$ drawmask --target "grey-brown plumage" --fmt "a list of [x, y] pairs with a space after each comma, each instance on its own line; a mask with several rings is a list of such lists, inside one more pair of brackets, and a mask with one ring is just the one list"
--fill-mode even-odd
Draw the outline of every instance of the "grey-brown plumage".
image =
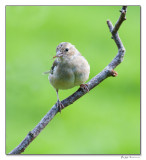
[[58, 90], [60, 89], [64, 90], [65, 89], [69, 89], [74, 87], [75, 86], [80, 86], [88, 90], [87, 86], [86, 84], [82, 84], [89, 78], [90, 68], [90, 67], [87, 61], [80, 53], [75, 47], [75, 46], [70, 43], [66, 42], [63, 42], [59, 44], [56, 49], [56, 56], [53, 58], [57, 58], [54, 62], [51, 68], [50, 72], [49, 77], [48, 77], [51, 84], [56, 90], [57, 91], [58, 103], [59, 107], [60, 105], [60, 112], [61, 110], [61, 106], [63, 109], [63, 106], [59, 100], [58, 94]]

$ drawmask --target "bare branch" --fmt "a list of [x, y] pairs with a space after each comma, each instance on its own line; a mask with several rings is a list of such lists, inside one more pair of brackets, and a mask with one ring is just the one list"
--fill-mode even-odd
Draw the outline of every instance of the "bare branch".
[[[125, 49], [123, 45], [117, 32], [119, 29], [122, 23], [126, 18], [126, 13], [127, 7], [125, 6], [123, 6], [120, 12], [121, 12], [121, 14], [117, 22], [114, 27], [113, 27], [112, 23], [108, 20], [107, 23], [113, 38], [118, 48], [118, 53], [114, 59], [109, 63], [109, 65], [104, 68], [100, 73], [93, 78], [87, 83], [88, 85], [89, 90], [93, 89], [95, 87], [108, 77], [113, 76], [113, 77], [117, 76], [117, 72], [114, 71], [114, 68], [118, 66], [122, 61], [125, 53]], [[12, 150], [9, 154], [18, 154], [22, 153], [25, 149], [39, 134], [47, 125], [53, 118], [58, 112], [58, 108], [56, 103], [50, 110], [42, 119], [33, 130], [28, 133], [28, 134], [24, 139], [16, 148]], [[83, 91], [80, 87], [77, 91], [67, 98], [62, 101], [61, 103], [66, 107], [73, 103], [78, 99], [87, 93], [85, 92], [87, 91]]]
[[126, 20], [125, 13], [126, 15], [127, 10], [127, 6], [123, 6], [121, 10], [120, 9], [121, 14], [120, 17], [115, 25], [115, 26], [112, 31], [112, 34], [115, 34], [119, 29], [124, 20]]

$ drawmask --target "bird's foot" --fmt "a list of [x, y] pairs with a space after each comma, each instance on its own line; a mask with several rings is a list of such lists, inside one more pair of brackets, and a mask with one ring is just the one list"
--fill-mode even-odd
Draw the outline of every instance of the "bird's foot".
[[80, 87], [81, 89], [82, 87], [83, 91], [89, 92], [88, 84], [81, 84]]
[[64, 105], [61, 103], [62, 102], [58, 100], [57, 102], [57, 106], [60, 113], [61, 113], [61, 110], [64, 109]]

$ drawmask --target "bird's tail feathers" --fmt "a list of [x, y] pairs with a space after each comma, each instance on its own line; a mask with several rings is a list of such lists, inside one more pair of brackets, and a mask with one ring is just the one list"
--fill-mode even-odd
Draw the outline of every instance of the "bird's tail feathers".
[[49, 71], [46, 71], [41, 74], [44, 75], [45, 75], [50, 73], [50, 69]]

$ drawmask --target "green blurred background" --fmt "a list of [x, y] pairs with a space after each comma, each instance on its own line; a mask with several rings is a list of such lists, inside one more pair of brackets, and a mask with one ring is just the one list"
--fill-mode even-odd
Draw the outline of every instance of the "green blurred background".
[[[101, 71], [113, 58], [117, 53], [117, 48], [112, 38], [106, 23], [107, 18], [111, 20], [114, 25], [119, 17], [121, 6], [6, 6], [6, 153], [8, 153], [20, 143], [30, 130], [32, 130], [42, 118], [56, 102], [56, 92], [50, 84], [47, 75], [43, 76], [42, 72], [49, 70], [53, 62], [51, 59], [56, 53], [56, 46], [61, 42], [69, 42], [75, 45], [78, 50], [83, 54], [90, 64], [91, 71], [89, 80]], [[116, 78], [109, 78], [104, 81], [98, 86], [70, 106], [63, 110], [61, 114], [57, 114], [54, 118], [35, 140], [30, 144], [23, 154], [140, 154], [140, 6], [129, 6], [127, 10], [127, 19], [122, 25], [119, 32], [122, 41], [126, 49], [124, 61], [116, 68], [118, 75]], [[61, 100], [66, 98], [78, 89], [78, 86], [72, 89], [60, 91], [59, 94]]]

